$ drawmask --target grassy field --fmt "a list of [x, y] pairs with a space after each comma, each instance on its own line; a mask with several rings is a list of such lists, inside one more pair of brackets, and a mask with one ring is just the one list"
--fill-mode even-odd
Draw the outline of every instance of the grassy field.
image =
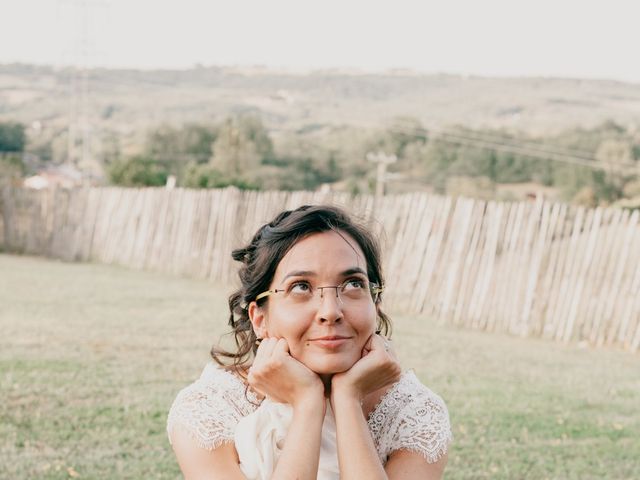
[[[208, 357], [208, 349], [226, 325], [225, 296], [228, 288], [198, 281], [97, 265], [63, 263], [35, 258], [0, 255], [0, 478], [179, 479], [179, 470], [165, 436], [165, 415], [177, 391], [197, 377]], [[624, 352], [588, 349], [480, 333], [433, 325], [427, 319], [395, 317], [394, 341], [404, 366], [414, 368], [420, 378], [447, 401], [455, 435], [446, 479], [640, 479], [640, 358]]]

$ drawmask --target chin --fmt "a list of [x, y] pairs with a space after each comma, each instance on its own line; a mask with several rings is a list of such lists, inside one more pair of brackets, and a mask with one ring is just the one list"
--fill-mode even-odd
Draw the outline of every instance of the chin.
[[356, 363], [357, 359], [347, 358], [337, 358], [333, 359], [311, 359], [307, 362], [302, 362], [311, 370], [319, 375], [334, 374], [343, 372], [348, 370]]

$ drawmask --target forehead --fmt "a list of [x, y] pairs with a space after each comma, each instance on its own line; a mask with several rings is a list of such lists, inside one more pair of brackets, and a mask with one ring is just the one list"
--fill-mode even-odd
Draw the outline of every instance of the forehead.
[[327, 231], [310, 235], [297, 242], [287, 253], [279, 263], [275, 273], [274, 280], [281, 280], [290, 272], [296, 270], [310, 271], [319, 274], [329, 274], [343, 271], [349, 268], [358, 267], [367, 272], [366, 258], [360, 246], [350, 235], [342, 231]]

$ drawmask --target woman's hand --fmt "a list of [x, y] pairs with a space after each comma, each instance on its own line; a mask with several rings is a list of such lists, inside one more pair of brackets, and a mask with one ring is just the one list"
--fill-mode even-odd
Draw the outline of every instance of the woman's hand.
[[398, 381], [401, 375], [401, 368], [394, 353], [391, 348], [388, 340], [377, 334], [373, 334], [363, 348], [362, 357], [348, 370], [333, 376], [331, 384], [331, 395], [333, 399], [337, 395], [347, 395], [361, 401], [368, 395], [375, 391]]
[[277, 402], [290, 404], [294, 409], [306, 403], [313, 402], [324, 402], [324, 388], [321, 378], [303, 364], [291, 356], [289, 352], [289, 347], [285, 339], [265, 338], [260, 344], [247, 378], [250, 385], [253, 389]]

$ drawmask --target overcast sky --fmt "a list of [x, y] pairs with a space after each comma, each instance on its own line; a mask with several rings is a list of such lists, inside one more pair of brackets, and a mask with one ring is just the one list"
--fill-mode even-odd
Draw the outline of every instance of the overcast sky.
[[636, 0], [367, 0], [227, 0], [0, 0], [2, 23], [0, 30], [0, 63], [18, 62], [56, 64], [73, 64], [77, 62], [112, 67], [155, 68], [186, 68], [196, 65], [262, 65], [295, 69], [345, 67], [372, 70], [407, 68], [430, 73], [440, 72], [485, 75], [577, 77], [604, 78], [640, 82], [640, 1]]

